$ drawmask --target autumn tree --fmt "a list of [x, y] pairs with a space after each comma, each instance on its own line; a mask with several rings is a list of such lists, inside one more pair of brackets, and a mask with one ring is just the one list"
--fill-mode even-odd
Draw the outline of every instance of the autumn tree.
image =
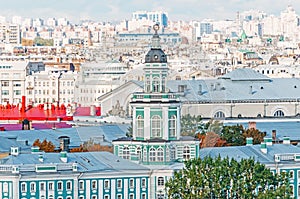
[[253, 139], [253, 144], [259, 144], [264, 141], [264, 137], [266, 136], [266, 132], [262, 132], [257, 129], [253, 128], [249, 128], [251, 129], [244, 130], [242, 134], [242, 135], [245, 139], [244, 140], [244, 144], [247, 142], [245, 141], [247, 137], [252, 137]]
[[272, 198], [277, 198], [286, 199], [291, 198], [292, 189], [289, 185], [289, 178], [286, 173], [274, 174], [264, 165], [257, 162], [252, 159], [243, 159], [239, 162], [234, 159], [224, 158], [219, 157], [213, 158], [208, 156], [202, 159], [199, 158], [186, 161], [183, 169], [175, 172], [173, 177], [166, 184], [166, 189], [168, 193], [168, 197], [174, 199], [182, 199], [205, 198], [213, 199], [226, 198], [237, 198], [242, 199], [255, 198], [259, 199]]
[[36, 139], [33, 144], [33, 146], [37, 146], [41, 149], [40, 150], [47, 152], [54, 152], [55, 148], [55, 146], [51, 141], [47, 141], [45, 138], [42, 142], [38, 139]]

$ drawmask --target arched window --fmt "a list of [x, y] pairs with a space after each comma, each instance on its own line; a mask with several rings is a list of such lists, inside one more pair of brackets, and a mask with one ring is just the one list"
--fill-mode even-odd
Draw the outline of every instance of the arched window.
[[143, 137], [144, 133], [144, 118], [140, 115], [138, 115], [137, 118], [137, 137]]
[[156, 160], [156, 150], [154, 148], [150, 148], [149, 156], [149, 160], [152, 162], [155, 162]]
[[284, 112], [282, 110], [278, 110], [274, 113], [274, 117], [284, 117]]
[[175, 146], [170, 146], [170, 158], [171, 160], [175, 160], [176, 158], [176, 150]]
[[158, 77], [154, 77], [153, 80], [152, 85], [153, 83], [153, 92], [160, 92], [160, 82]]
[[151, 89], [150, 85], [151, 87], [150, 82], [150, 77], [148, 76], [146, 77], [145, 86], [145, 92], [150, 92], [150, 87]]
[[214, 114], [214, 118], [225, 118], [225, 114], [221, 111], [219, 111]]
[[151, 119], [151, 127], [152, 137], [161, 137], [161, 120], [160, 116], [156, 115], [154, 115]]
[[123, 159], [130, 159], [130, 154], [129, 147], [124, 147], [123, 150]]
[[174, 115], [172, 115], [169, 120], [169, 133], [170, 137], [176, 137], [176, 116]]
[[157, 151], [157, 161], [159, 162], [163, 162], [164, 160], [164, 152], [162, 148], [158, 148]]
[[183, 159], [185, 160], [189, 160], [190, 158], [190, 147], [188, 146], [184, 146], [183, 151]]

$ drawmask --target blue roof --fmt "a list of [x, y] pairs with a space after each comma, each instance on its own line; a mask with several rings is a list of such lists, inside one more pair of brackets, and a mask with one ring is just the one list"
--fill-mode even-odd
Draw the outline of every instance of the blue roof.
[[[84, 152], [82, 153], [68, 153], [67, 155], [68, 163], [77, 163], [79, 172], [105, 171], [119, 171], [121, 172], [125, 170], [150, 170], [145, 167], [132, 162], [128, 160], [123, 159], [111, 153], [107, 152]], [[3, 160], [2, 164], [7, 165], [22, 165], [26, 166], [27, 165], [35, 165], [64, 164], [60, 159], [60, 153], [43, 153], [43, 157], [44, 161], [42, 162], [39, 161], [39, 153], [20, 154], [16, 156], [10, 156], [4, 159]]]
[[[70, 148], [78, 147], [82, 144], [87, 141], [93, 140], [95, 143], [99, 143], [103, 145], [111, 145], [111, 141], [116, 138], [121, 137], [126, 135], [128, 125], [123, 124], [115, 125], [111, 125], [107, 125], [95, 126], [81, 127], [67, 128], [63, 128], [52, 130], [54, 129], [34, 130], [10, 131], [3, 131], [0, 136], [8, 138], [14, 138], [17, 142], [21, 143], [25, 143], [27, 141], [30, 147], [37, 138], [41, 141], [45, 139], [52, 142], [57, 148], [60, 146], [60, 142], [59, 137], [62, 136], [66, 136], [70, 137]], [[101, 139], [104, 138], [104, 141]]]
[[[216, 157], [220, 155], [222, 158], [229, 157], [230, 159], [234, 159], [238, 160], [252, 158], [257, 161], [263, 164], [273, 164], [274, 162], [274, 155], [277, 154], [300, 154], [300, 148], [296, 146], [292, 145], [280, 144], [275, 144], [271, 146], [267, 146], [267, 152], [266, 154], [262, 152], [261, 153], [260, 145], [244, 146], [223, 147], [205, 148], [201, 149], [200, 152], [200, 158], [203, 158], [207, 156], [214, 157]], [[284, 164], [284, 161], [280, 162]]]

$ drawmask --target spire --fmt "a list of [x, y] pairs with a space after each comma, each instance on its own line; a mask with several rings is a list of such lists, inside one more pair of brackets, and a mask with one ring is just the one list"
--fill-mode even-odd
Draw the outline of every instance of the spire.
[[156, 24], [154, 26], [153, 24], [153, 29], [155, 32], [152, 38], [152, 49], [159, 49], [161, 48], [160, 43], [160, 38], [158, 34], [159, 26], [160, 25]]

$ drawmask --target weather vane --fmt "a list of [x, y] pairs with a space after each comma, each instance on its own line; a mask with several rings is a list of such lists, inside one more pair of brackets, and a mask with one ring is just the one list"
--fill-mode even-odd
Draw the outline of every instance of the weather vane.
[[156, 35], [159, 29], [159, 25], [158, 24], [154, 24], [156, 25], [153, 25], [153, 29], [155, 32]]

